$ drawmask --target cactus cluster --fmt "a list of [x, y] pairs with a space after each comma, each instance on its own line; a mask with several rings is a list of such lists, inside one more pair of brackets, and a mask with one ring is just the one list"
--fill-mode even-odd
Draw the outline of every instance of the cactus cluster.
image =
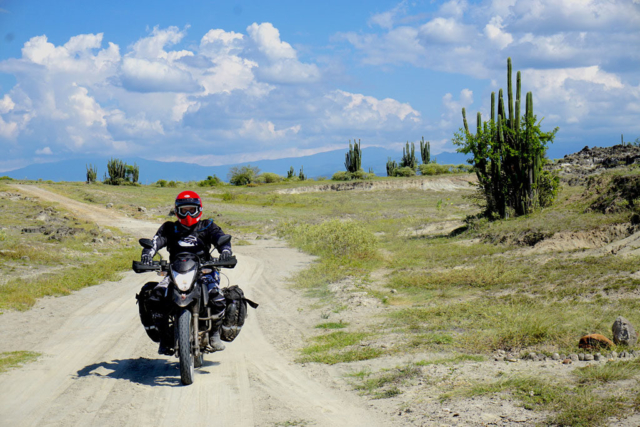
[[505, 219], [512, 211], [516, 216], [528, 214], [538, 207], [549, 203], [555, 195], [557, 184], [548, 173], [542, 173], [547, 142], [552, 142], [557, 130], [547, 133], [542, 132], [533, 112], [533, 99], [531, 91], [526, 94], [525, 114], [521, 118], [521, 72], [517, 72], [515, 104], [513, 95], [511, 58], [507, 62], [508, 97], [506, 106], [503, 97], [503, 90], [499, 90], [497, 108], [494, 91], [491, 95], [490, 121], [482, 121], [481, 113], [477, 112], [477, 123], [475, 135], [470, 132], [464, 107], [462, 110], [464, 135], [456, 135], [454, 143], [463, 147], [457, 151], [473, 154], [472, 162], [486, 199], [488, 212]]
[[304, 173], [303, 171], [303, 167], [302, 165], [298, 176], [298, 177], [300, 181], [303, 181], [307, 179], [307, 177]]
[[424, 140], [423, 136], [420, 142], [420, 152], [423, 165], [424, 164], [428, 164], [431, 162], [430, 153], [430, 142]]
[[414, 170], [414, 172], [417, 167], [417, 161], [415, 155], [415, 144], [412, 142], [410, 146], [408, 141], [403, 149], [403, 153], [402, 158], [400, 163], [400, 167], [408, 167]]
[[398, 167], [398, 165], [396, 161], [393, 161], [389, 156], [386, 166], [387, 176], [395, 176], [394, 172]]
[[111, 158], [108, 163], [107, 166], [108, 177], [106, 172], [104, 176], [104, 184], [119, 185], [127, 183], [137, 183], [139, 179], [139, 167], [134, 162], [134, 165], [128, 165], [121, 160]]
[[287, 170], [287, 177], [288, 179], [293, 178], [293, 177], [295, 173], [294, 168], [292, 165], [289, 170], [288, 172]]
[[349, 151], [345, 155], [345, 167], [347, 171], [353, 173], [357, 172], [361, 169], [362, 153], [360, 145], [360, 139], [357, 143], [354, 137], [354, 141], [353, 146], [350, 139], [349, 141]]
[[90, 164], [85, 166], [87, 170], [86, 173], [86, 182], [88, 183], [92, 183], [96, 182], [97, 176], [97, 167]]

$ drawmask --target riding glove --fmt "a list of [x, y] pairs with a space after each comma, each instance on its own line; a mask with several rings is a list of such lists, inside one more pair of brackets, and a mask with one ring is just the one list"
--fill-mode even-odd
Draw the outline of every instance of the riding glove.
[[219, 257], [219, 260], [222, 261], [226, 261], [230, 260], [232, 256], [232, 252], [230, 250], [226, 249], [222, 251]]
[[141, 262], [146, 265], [151, 265], [153, 260], [153, 256], [152, 255], [147, 253], [143, 253], [141, 256]]

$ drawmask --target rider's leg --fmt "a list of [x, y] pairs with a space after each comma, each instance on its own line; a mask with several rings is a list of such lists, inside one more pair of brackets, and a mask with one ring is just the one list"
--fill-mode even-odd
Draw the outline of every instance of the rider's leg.
[[211, 316], [213, 319], [213, 326], [210, 338], [210, 346], [213, 351], [220, 351], [226, 349], [220, 338], [220, 330], [224, 316], [226, 307], [226, 301], [219, 287], [219, 276], [208, 275], [207, 282], [209, 294], [209, 306], [211, 309]]
[[152, 315], [154, 323], [160, 334], [161, 339], [159, 344], [158, 353], [164, 355], [172, 355], [174, 352], [173, 348], [175, 344], [173, 334], [169, 327], [169, 320], [167, 312], [168, 307], [166, 303], [169, 281], [169, 277], [167, 276], [152, 290], [151, 297], [152, 303], [155, 308]]

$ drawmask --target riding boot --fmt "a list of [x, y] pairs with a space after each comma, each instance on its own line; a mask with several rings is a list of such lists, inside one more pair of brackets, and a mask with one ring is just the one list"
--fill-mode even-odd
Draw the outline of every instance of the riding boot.
[[220, 325], [216, 325], [218, 326], [214, 326], [212, 335], [210, 337], [210, 343], [209, 341], [210, 346], [214, 352], [217, 351], [221, 351], [225, 349], [225, 345], [222, 342], [220, 336]]

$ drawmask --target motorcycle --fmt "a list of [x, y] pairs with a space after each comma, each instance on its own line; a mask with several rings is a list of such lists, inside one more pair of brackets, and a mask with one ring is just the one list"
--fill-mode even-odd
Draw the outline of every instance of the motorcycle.
[[[209, 337], [215, 322], [221, 319], [211, 317], [211, 309], [208, 305], [208, 292], [207, 285], [198, 281], [203, 274], [210, 274], [223, 268], [234, 268], [238, 260], [234, 257], [224, 261], [213, 258], [209, 260], [202, 260], [197, 255], [185, 252], [177, 254], [174, 261], [169, 263], [165, 260], [157, 261], [147, 264], [137, 261], [133, 261], [132, 268], [136, 273], [157, 272], [162, 276], [169, 275], [170, 279], [167, 291], [168, 313], [168, 324], [173, 333], [175, 356], [179, 358], [181, 382], [185, 385], [191, 385], [194, 380], [194, 369], [202, 366], [204, 353], [209, 352]], [[140, 245], [146, 248], [153, 248], [153, 241], [149, 239], [139, 239]], [[223, 246], [231, 240], [231, 236], [223, 235], [217, 243], [217, 247]]]

